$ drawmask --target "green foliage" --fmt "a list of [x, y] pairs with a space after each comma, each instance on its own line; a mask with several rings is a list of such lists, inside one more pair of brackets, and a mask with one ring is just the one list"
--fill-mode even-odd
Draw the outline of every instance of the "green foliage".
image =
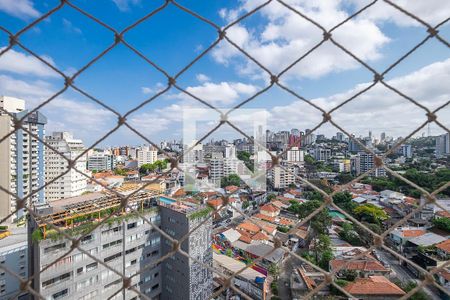
[[[427, 190], [428, 192], [432, 192], [450, 180], [450, 169], [447, 168], [443, 169], [439, 169], [433, 172], [421, 172], [414, 168], [412, 168], [407, 170], [402, 176]], [[375, 191], [381, 191], [387, 189], [404, 193], [409, 196], [419, 198], [420, 196], [420, 192], [401, 180], [391, 176], [384, 178], [367, 178], [361, 181], [363, 183], [371, 184]], [[450, 188], [448, 188], [441, 193], [447, 196], [450, 196]]]
[[[311, 200], [304, 203], [299, 203], [298, 201], [290, 200], [291, 206], [287, 209], [300, 217], [298, 218], [305, 218], [311, 214], [323, 204], [317, 200]], [[332, 220], [331, 216], [328, 213], [328, 208], [324, 208], [314, 216], [311, 220], [311, 227], [315, 233], [319, 234], [323, 234], [328, 232], [328, 227], [331, 226]]]
[[1, 225], [0, 227], [0, 231], [4, 231], [8, 230], [8, 226], [6, 225]]
[[320, 193], [316, 191], [306, 191], [302, 193], [303, 197], [308, 200], [316, 200], [323, 201], [323, 195]]
[[[428, 298], [427, 294], [421, 289], [418, 290], [418, 291], [408, 298], [408, 299], [417, 300], [427, 300]], [[406, 292], [408, 292], [417, 287], [417, 283], [413, 281], [410, 281], [405, 284], [402, 284], [400, 287]]]
[[352, 213], [355, 208], [358, 207], [356, 203], [352, 201], [352, 195], [347, 191], [343, 192], [339, 192], [334, 195], [333, 198], [334, 203], [339, 207], [346, 211], [350, 213]]
[[333, 258], [333, 252], [331, 248], [331, 240], [329, 236], [325, 234], [320, 234], [314, 241], [314, 245], [313, 252], [314, 250], [315, 259], [314, 263], [317, 263], [322, 268], [326, 270], [330, 269], [329, 268], [329, 263]]
[[280, 273], [280, 268], [277, 264], [273, 263], [269, 265], [268, 271], [270, 275], [276, 279], [277, 279]]
[[32, 233], [32, 236], [31, 236], [33, 243], [38, 243], [43, 239], [43, 235], [42, 230], [38, 228], [39, 229], [35, 229]]
[[278, 287], [276, 282], [274, 281], [273, 281], [270, 286], [271, 288], [272, 294], [277, 295], [278, 295]]
[[276, 198], [276, 195], [274, 194], [270, 194], [268, 195], [267, 196], [267, 200], [270, 201]]
[[188, 215], [188, 219], [190, 220], [194, 220], [204, 218], [208, 216], [214, 209], [211, 207], [208, 206], [206, 207]]
[[151, 164], [144, 164], [140, 167], [139, 171], [141, 173], [139, 174], [146, 175], [157, 170], [160, 172], [165, 169], [167, 168], [169, 160], [167, 159], [163, 160], [158, 160]]
[[291, 229], [287, 226], [277, 226], [277, 230], [283, 233], [286, 233]]
[[353, 180], [355, 177], [353, 176], [349, 173], [340, 173], [336, 178], [341, 185], [345, 184]]
[[247, 168], [253, 172], [254, 170], [254, 164], [253, 160], [250, 159], [251, 154], [249, 152], [243, 151], [238, 151], [237, 154], [237, 158], [242, 161], [243, 161]]
[[230, 174], [229, 176], [223, 177], [222, 176], [221, 183], [221, 187], [224, 188], [224, 187], [233, 185], [236, 186], [240, 186], [241, 182], [241, 181], [240, 177], [236, 174]]
[[115, 175], [126, 176], [128, 171], [124, 169], [120, 168], [116, 168], [115, 170], [114, 168], [114, 173]]
[[242, 207], [243, 209], [247, 209], [250, 205], [249, 201], [244, 201], [242, 205]]
[[233, 257], [233, 251], [229, 248], [225, 250], [227, 251], [225, 252], [226, 256], [231, 257]]
[[354, 229], [352, 224], [350, 223], [344, 223], [342, 226], [342, 231], [339, 232], [339, 236], [344, 240], [350, 243], [351, 245], [356, 246], [361, 246], [361, 240], [358, 234]]
[[439, 218], [434, 218], [432, 221], [433, 225], [442, 230], [447, 231], [445, 232], [450, 232], [450, 218], [446, 218], [443, 217]]
[[343, 270], [341, 273], [347, 282], [348, 281], [354, 281], [358, 276], [358, 272], [357, 274], [356, 270]]
[[357, 216], [362, 220], [372, 223], [377, 223], [379, 224], [380, 222], [388, 219], [388, 216], [383, 209], [376, 206], [370, 203], [368, 204], [364, 204], [357, 207], [353, 210], [356, 216]]

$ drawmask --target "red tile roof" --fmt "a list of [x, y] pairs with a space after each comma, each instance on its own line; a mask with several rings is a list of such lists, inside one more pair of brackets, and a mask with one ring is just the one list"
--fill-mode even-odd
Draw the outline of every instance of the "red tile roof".
[[239, 187], [232, 185], [230, 186], [226, 186], [225, 189], [227, 192], [232, 193], [233, 193], [239, 189]]
[[370, 276], [367, 278], [358, 278], [353, 282], [351, 282], [343, 288], [347, 291], [354, 296], [359, 295], [391, 295], [400, 296], [406, 294], [402, 289], [393, 283], [383, 276]]
[[450, 212], [444, 211], [439, 211], [435, 213], [437, 214], [435, 215], [442, 217], [450, 218]]
[[219, 199], [214, 199], [208, 200], [206, 201], [208, 205], [209, 205], [216, 209], [220, 207], [221, 206], [223, 202], [221, 198], [217, 198]]
[[275, 212], [275, 213], [280, 211], [277, 207], [271, 204], [267, 204], [263, 206], [259, 209], [262, 211], [273, 212]]
[[383, 266], [380, 262], [374, 259], [361, 260], [355, 261], [350, 262], [348, 265], [344, 266], [347, 262], [349, 260], [345, 259], [335, 259], [330, 262], [330, 267], [334, 270], [342, 268], [344, 270], [371, 271], [381, 271], [379, 272], [389, 271], [388, 269]]
[[252, 236], [252, 240], [257, 240], [255, 241], [262, 240], [269, 240], [269, 238], [266, 234], [262, 232], [258, 232], [258, 233]]
[[436, 247], [446, 252], [450, 252], [450, 239], [447, 239], [447, 240], [440, 243], [436, 245]]
[[237, 226], [237, 229], [240, 229], [249, 232], [256, 233], [260, 231], [261, 229], [256, 225], [252, 223], [248, 222], [243, 222]]
[[254, 217], [259, 219], [267, 221], [272, 223], [275, 222], [275, 217], [272, 217], [264, 215], [260, 213], [259, 213], [255, 215], [254, 216]]
[[424, 235], [426, 232], [426, 230], [417, 229], [419, 230], [413, 229], [409, 230], [408, 228], [408, 230], [404, 230], [402, 231], [403, 237], [416, 237]]
[[184, 189], [182, 188], [179, 189], [171, 196], [176, 197], [181, 197], [186, 196], [186, 193]]

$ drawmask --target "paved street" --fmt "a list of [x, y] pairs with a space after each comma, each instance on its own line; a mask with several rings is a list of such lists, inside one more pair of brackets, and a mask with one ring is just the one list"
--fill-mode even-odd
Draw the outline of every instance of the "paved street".
[[[419, 284], [420, 280], [410, 271], [405, 267], [400, 264], [398, 259], [390, 253], [386, 251], [382, 250], [377, 250], [377, 254], [378, 253], [382, 262], [388, 262], [393, 272], [395, 272], [395, 276], [402, 282], [414, 281]], [[439, 300], [440, 298], [437, 293], [437, 291], [432, 290], [428, 287], [422, 289], [428, 295], [429, 299], [434, 299]]]
[[300, 265], [300, 261], [296, 258], [291, 256], [289, 256], [283, 263], [280, 269], [281, 269], [280, 275], [278, 281], [278, 283], [279, 297], [284, 300], [285, 299], [291, 299], [290, 282], [290, 277], [293, 271], [293, 269]]

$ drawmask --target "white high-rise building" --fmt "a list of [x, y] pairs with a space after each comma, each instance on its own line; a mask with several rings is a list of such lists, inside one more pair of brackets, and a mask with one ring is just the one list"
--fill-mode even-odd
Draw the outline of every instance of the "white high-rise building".
[[[50, 201], [77, 196], [85, 192], [87, 188], [87, 178], [83, 175], [73, 169], [71, 170], [55, 181], [47, 186], [46, 191], [46, 197], [47, 201]], [[85, 149], [82, 140], [73, 138], [72, 134], [65, 132], [54, 132], [52, 135], [45, 138], [46, 142], [56, 150], [61, 153], [67, 158], [72, 160], [78, 157]], [[45, 158], [46, 164], [45, 181], [49, 182], [66, 171], [68, 167], [68, 162], [59, 154], [47, 147]], [[87, 173], [86, 164], [86, 155], [81, 156], [83, 157], [78, 158], [74, 167], [78, 170], [84, 173]]]
[[138, 167], [140, 167], [144, 164], [151, 164], [157, 161], [157, 150], [153, 147], [147, 146], [145, 146], [140, 149], [137, 152]]
[[[48, 120], [40, 112], [33, 112], [24, 119], [22, 123], [22, 129], [14, 130], [14, 119], [20, 119], [29, 113], [25, 108], [25, 101], [12, 97], [0, 96], [0, 139], [4, 139], [0, 143], [0, 186], [21, 198], [35, 191], [39, 190], [29, 199], [28, 203], [45, 203], [44, 184], [44, 149], [43, 144], [39, 142], [37, 138], [43, 139], [45, 134], [44, 127]], [[4, 218], [14, 211], [16, 199], [4, 191], [0, 190], [0, 218]], [[8, 221], [13, 221], [18, 217], [22, 216], [21, 210]]]
[[297, 147], [293, 147], [289, 150], [288, 150], [286, 154], [287, 162], [296, 163], [300, 163], [304, 161], [304, 152]]

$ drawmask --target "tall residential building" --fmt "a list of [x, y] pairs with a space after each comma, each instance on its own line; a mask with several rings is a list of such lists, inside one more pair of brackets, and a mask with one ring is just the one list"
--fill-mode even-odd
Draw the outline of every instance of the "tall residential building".
[[[25, 108], [25, 101], [17, 98], [2, 96], [0, 98], [0, 139], [10, 134], [0, 144], [0, 186], [21, 198], [44, 186], [44, 173], [45, 169], [44, 156], [44, 149], [43, 145], [35, 136], [43, 140], [45, 133], [44, 127], [47, 122], [46, 117], [39, 112], [34, 112], [26, 117], [23, 121], [22, 125], [27, 131], [20, 129], [14, 131], [14, 119], [22, 119], [28, 112]], [[8, 194], [0, 190], [0, 218], [4, 218], [15, 210], [15, 198]], [[41, 189], [30, 198], [31, 203], [45, 203], [45, 197], [44, 189]], [[18, 217], [23, 216], [21, 211], [8, 221], [13, 221]]]
[[[66, 200], [54, 201], [46, 213], [40, 213], [48, 221], [73, 236], [79, 236], [85, 232], [79, 245], [93, 256], [110, 267], [107, 268], [78, 249], [66, 254], [71, 246], [71, 242], [54, 230], [44, 230], [44, 223], [29, 222], [30, 268], [30, 274], [34, 278], [32, 287], [47, 299], [65, 299], [69, 300], [90, 299], [138, 299], [137, 294], [128, 290], [113, 297], [114, 293], [122, 288], [123, 280], [111, 268], [129, 277], [134, 274], [130, 284], [151, 299], [158, 299], [161, 292], [161, 265], [154, 263], [161, 257], [160, 248], [160, 233], [136, 214], [131, 212], [124, 212], [111, 218], [108, 222], [87, 233], [98, 221], [96, 216], [109, 214], [120, 205], [120, 197], [97, 193], [72, 198], [70, 202]], [[153, 206], [152, 200], [153, 194], [140, 193], [129, 198], [129, 205], [139, 209], [143, 216], [157, 226], [161, 223], [158, 208]], [[63, 257], [58, 263], [44, 270], [46, 266], [62, 256]], [[64, 211], [64, 217], [59, 213]]]
[[210, 159], [209, 160], [209, 179], [211, 183], [220, 186], [220, 184], [221, 178], [225, 176], [224, 173], [224, 160], [223, 155], [220, 151], [219, 153], [212, 153], [212, 155]]
[[269, 179], [273, 188], [275, 189], [279, 189], [286, 188], [291, 184], [295, 183], [295, 175], [292, 173], [295, 173], [295, 167], [291, 165], [286, 165], [284, 169], [279, 166], [274, 166], [271, 170]]
[[412, 158], [412, 146], [408, 144], [402, 144], [398, 150], [398, 153], [403, 156], [407, 158]]
[[436, 153], [435, 151], [436, 157], [438, 157], [439, 158], [447, 155], [450, 154], [450, 134], [448, 133], [446, 133], [442, 135], [436, 137]]
[[[133, 211], [124, 211], [118, 215], [114, 215], [108, 222], [93, 229], [98, 221], [98, 215], [105, 217], [120, 206], [120, 197], [98, 193], [75, 197], [70, 200], [53, 201], [48, 211], [40, 214], [48, 221], [73, 236], [79, 237], [84, 234], [79, 245], [90, 254], [108, 266], [101, 264], [85, 253], [75, 249], [67, 254], [72, 243], [54, 230], [45, 230], [45, 224], [29, 220], [30, 268], [30, 276], [34, 276], [32, 287], [46, 299], [84, 300], [91, 299], [114, 299], [137, 300], [140, 296], [130, 290], [122, 290], [123, 279], [110, 269], [116, 270], [131, 279], [131, 285], [150, 299], [208, 299], [212, 292], [212, 274], [202, 266], [195, 263], [178, 253], [168, 257], [160, 264], [159, 259], [172, 251], [172, 244], [146, 221]], [[203, 206], [162, 197], [158, 200], [158, 195], [148, 192], [139, 192], [129, 198], [128, 204], [154, 225], [159, 226], [169, 234], [177, 239], [189, 232], [196, 226], [200, 225], [181, 245], [182, 249], [191, 256], [201, 261], [208, 266], [212, 266], [212, 243], [211, 239], [212, 223], [210, 219], [201, 225], [211, 210]], [[44, 270], [51, 263], [62, 256], [58, 263]]]
[[143, 164], [151, 164], [157, 161], [157, 152], [156, 148], [148, 146], [145, 146], [140, 149], [137, 152], [138, 167], [140, 168]]
[[95, 154], [88, 156], [87, 162], [87, 166], [88, 170], [92, 171], [96, 170], [97, 171], [107, 171], [115, 169], [116, 163], [114, 156], [112, 155], [107, 154], [103, 153], [95, 153]]
[[[55, 152], [51, 149], [47, 147], [45, 158], [46, 165], [45, 178], [46, 182], [49, 182], [68, 170], [68, 162], [59, 153], [63, 154], [68, 159], [72, 160], [78, 157], [85, 149], [83, 142], [79, 139], [75, 139], [69, 132], [55, 132], [50, 136], [46, 136], [45, 141], [51, 146], [60, 153]], [[87, 187], [87, 178], [73, 169], [69, 169], [71, 170], [46, 187], [46, 193], [45, 193], [47, 201], [52, 201], [77, 196], [85, 192]], [[81, 172], [86, 173], [86, 157], [84, 154], [82, 157], [78, 158], [74, 167]]]
[[[166, 300], [172, 299], [187, 300], [195, 300], [210, 299], [212, 294], [213, 280], [212, 272], [203, 265], [212, 267], [212, 222], [211, 218], [205, 221], [209, 208], [203, 208], [201, 211], [196, 205], [189, 202], [181, 203], [174, 200], [170, 204], [166, 203], [171, 199], [164, 198], [161, 204], [161, 228], [173, 238], [180, 239], [190, 232], [189, 236], [181, 243], [180, 248], [196, 261], [188, 258], [178, 252], [166, 259], [162, 263], [162, 278], [163, 286], [161, 299]], [[163, 238], [161, 245], [161, 249], [163, 255], [172, 251], [173, 247], [172, 243], [168, 240]]]
[[[357, 176], [366, 172], [373, 168], [375, 165], [374, 159], [374, 155], [370, 153], [360, 152], [355, 156], [351, 158], [352, 172]], [[386, 176], [386, 170], [383, 168], [376, 168], [376, 169], [371, 172], [370, 172], [368, 176], [375, 177], [382, 177]]]

